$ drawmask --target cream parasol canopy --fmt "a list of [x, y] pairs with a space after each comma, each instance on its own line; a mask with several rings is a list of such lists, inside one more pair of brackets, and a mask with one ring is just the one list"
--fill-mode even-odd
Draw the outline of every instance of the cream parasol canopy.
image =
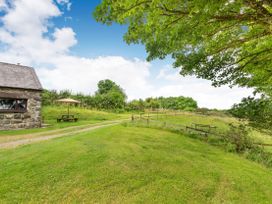
[[70, 113], [69, 108], [70, 110], [70, 104], [80, 104], [80, 101], [72, 99], [73, 98], [65, 98], [63, 99], [56, 100], [56, 102], [63, 103], [67, 104], [68, 106], [68, 116]]

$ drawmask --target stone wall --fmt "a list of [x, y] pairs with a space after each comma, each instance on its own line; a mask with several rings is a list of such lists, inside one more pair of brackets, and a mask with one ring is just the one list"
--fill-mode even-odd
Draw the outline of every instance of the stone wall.
[[41, 91], [29, 90], [12, 89], [6, 88], [0, 88], [0, 97], [4, 95], [12, 95], [20, 97], [26, 99], [28, 99], [27, 104], [27, 111], [23, 113], [1, 113], [0, 111], [0, 130], [9, 130], [13, 129], [30, 128], [34, 128], [41, 127]]

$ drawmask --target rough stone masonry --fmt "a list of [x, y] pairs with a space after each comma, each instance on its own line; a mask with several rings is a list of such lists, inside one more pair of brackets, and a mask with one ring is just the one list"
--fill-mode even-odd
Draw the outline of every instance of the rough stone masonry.
[[[42, 87], [33, 68], [23, 66], [4, 63], [0, 63], [0, 130], [6, 130], [26, 128], [35, 128], [41, 126], [41, 99]], [[24, 101], [24, 107], [20, 109], [16, 109], [13, 105], [14, 101]]]

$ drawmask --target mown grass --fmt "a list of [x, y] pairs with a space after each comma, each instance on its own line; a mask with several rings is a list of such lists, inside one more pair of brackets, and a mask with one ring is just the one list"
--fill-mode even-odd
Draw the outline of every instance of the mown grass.
[[33, 139], [36, 138], [52, 136], [61, 135], [68, 135], [75, 134], [75, 133], [87, 131], [86, 129], [88, 129], [92, 127], [97, 127], [109, 124], [111, 124], [114, 122], [111, 120], [107, 121], [105, 121], [101, 122], [91, 123], [87, 125], [73, 126], [65, 128], [56, 129], [44, 131], [42, 131], [34, 133], [33, 132], [31, 133], [22, 134], [6, 135], [0, 135], [0, 144], [2, 143], [15, 142], [19, 140]]
[[116, 126], [101, 129], [67, 138], [60, 138], [45, 142], [26, 146], [11, 150], [0, 150], [0, 203], [140, 203], [269, 203], [272, 199], [272, 175], [271, 170], [232, 154], [224, 152], [217, 148], [193, 139], [165, 131], [143, 128]]
[[[88, 109], [82, 108], [71, 107], [70, 110], [70, 114], [73, 114], [78, 116], [79, 117], [79, 121], [100, 121], [111, 120], [121, 118], [128, 115], [124, 114], [119, 114], [108, 112], [101, 111]], [[42, 108], [42, 114], [44, 118], [44, 122], [50, 124], [56, 124], [56, 118], [61, 115], [66, 114], [67, 114], [67, 107], [63, 106], [47, 106]]]
[[[215, 126], [217, 127], [216, 132], [224, 134], [225, 133], [229, 130], [229, 124], [233, 124], [238, 126], [240, 124], [245, 124], [246, 126], [246, 121], [242, 122], [232, 117], [221, 115], [223, 116], [209, 115], [205, 115], [197, 114], [193, 112], [180, 112], [177, 114], [161, 114], [157, 115], [155, 114], [151, 115], [151, 119], [156, 121], [165, 122], [168, 124], [179, 124], [183, 126], [192, 126], [193, 123], [200, 124]], [[249, 136], [251, 137], [258, 143], [272, 144], [272, 136], [270, 133], [258, 130], [251, 128], [248, 125], [249, 129]], [[264, 147], [271, 152], [272, 148], [271, 147]], [[147, 118], [147, 114], [143, 115]]]
[[60, 129], [73, 126], [77, 126], [93, 124], [102, 122], [106, 121], [122, 119], [129, 118], [129, 114], [119, 114], [108, 112], [94, 110], [72, 107], [70, 109], [70, 113], [78, 116], [79, 120], [78, 122], [63, 122], [57, 123], [57, 119], [60, 115], [67, 114], [67, 107], [63, 106], [46, 106], [41, 109], [43, 110], [42, 111], [43, 123], [48, 124], [49, 126], [45, 128], [39, 128], [23, 130], [18, 130], [0, 131], [0, 136], [17, 135], [36, 133], [44, 132], [52, 130]]

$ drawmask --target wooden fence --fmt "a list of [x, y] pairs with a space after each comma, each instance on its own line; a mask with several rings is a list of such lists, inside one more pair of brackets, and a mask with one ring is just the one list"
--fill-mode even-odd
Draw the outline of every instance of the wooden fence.
[[145, 124], [149, 126], [149, 125], [153, 125], [166, 128], [166, 127], [190, 133], [197, 133], [200, 135], [208, 136], [210, 134], [217, 135], [220, 133], [216, 133], [216, 131], [217, 127], [209, 125], [192, 123], [192, 125], [190, 126], [183, 125], [179, 124], [171, 123], [163, 121], [158, 121], [153, 119], [153, 118], [158, 116], [154, 115], [149, 115], [140, 114], [139, 116], [135, 115], [132, 115], [131, 120], [133, 122], [140, 122]]
[[[224, 136], [224, 134], [217, 131], [217, 127], [215, 126], [203, 124], [192, 123], [191, 126], [171, 123], [163, 121], [159, 121], [152, 118], [159, 116], [156, 114], [146, 114], [146, 115], [143, 113], [139, 115], [132, 115], [131, 120], [132, 123], [136, 123], [138, 122], [146, 124], [147, 126], [151, 126], [152, 125], [156, 127], [167, 128], [174, 130], [190, 133], [195, 133], [199, 135], [204, 136], [207, 138], [209, 135], [220, 137]], [[261, 146], [272, 146], [272, 144], [257, 143], [253, 143], [256, 145]]]

